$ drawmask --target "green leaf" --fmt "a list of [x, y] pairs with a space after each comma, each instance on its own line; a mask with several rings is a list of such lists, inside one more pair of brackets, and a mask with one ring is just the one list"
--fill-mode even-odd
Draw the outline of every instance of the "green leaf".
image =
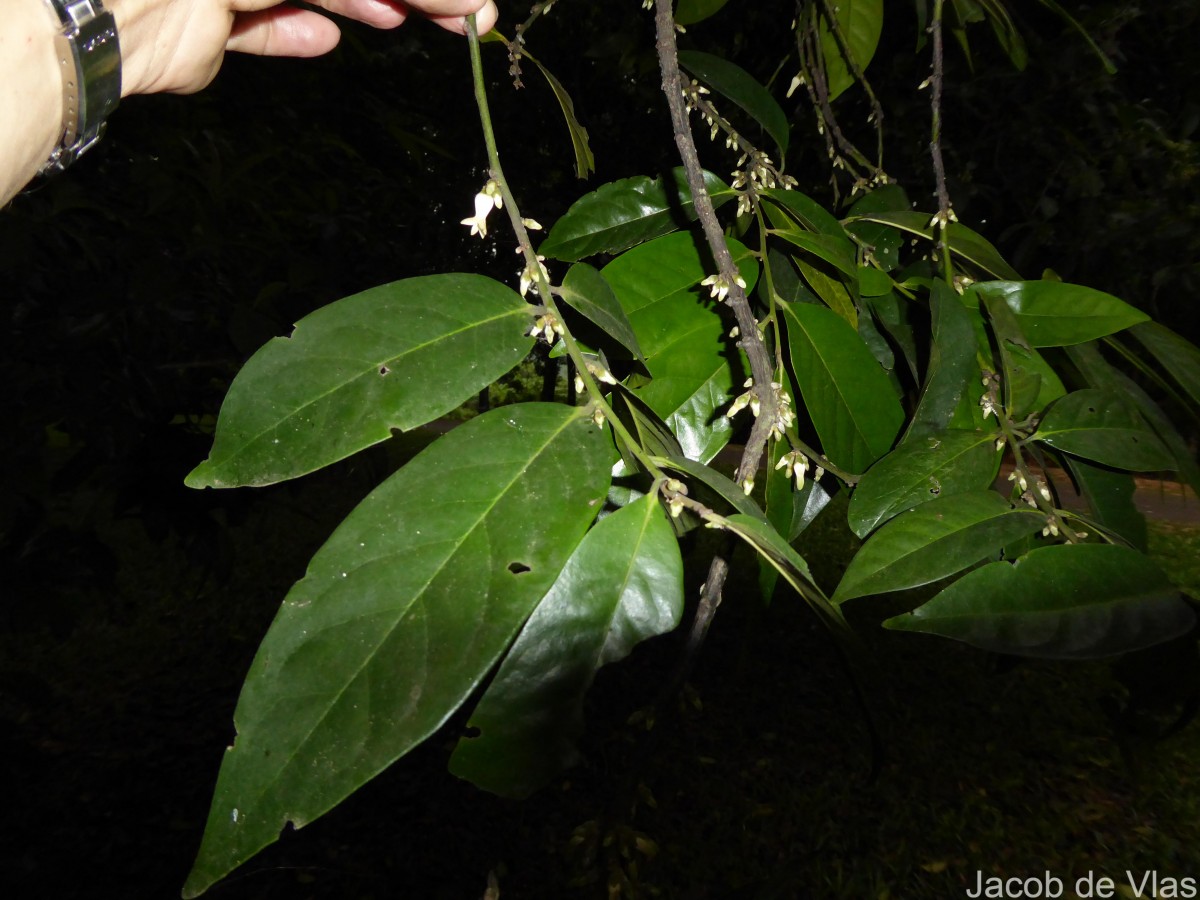
[[906, 442], [876, 463], [859, 482], [851, 498], [847, 514], [850, 527], [858, 537], [864, 537], [879, 525], [901, 512], [942, 496], [987, 489], [995, 478], [1000, 453], [994, 445], [1000, 433], [952, 430]]
[[748, 497], [740, 486], [723, 474], [708, 466], [682, 456], [656, 457], [653, 461], [662, 468], [669, 469], [682, 474], [706, 487], [714, 494], [722, 499], [738, 513], [766, 522], [768, 521], [763, 511]]
[[813, 292], [834, 312], [848, 323], [852, 329], [857, 329], [859, 317], [857, 306], [846, 285], [841, 281], [831, 277], [819, 268], [799, 257], [794, 257], [794, 262]]
[[[621, 180], [604, 185], [575, 202], [555, 224], [546, 239], [538, 248], [538, 252], [548, 257], [566, 261], [575, 261], [597, 253], [615, 254], [641, 243], [663, 235], [697, 218], [683, 169], [676, 168], [669, 181], [641, 176]], [[716, 208], [734, 197], [735, 193], [715, 175], [705, 172], [705, 184]]]
[[677, 541], [663, 509], [654, 496], [646, 496], [602, 519], [583, 539], [553, 585], [532, 614], [471, 717], [469, 725], [479, 729], [479, 736], [461, 739], [450, 760], [451, 772], [503, 797], [526, 797], [579, 760], [576, 742], [583, 733], [583, 698], [600, 667], [626, 657], [638, 643], [677, 627], [683, 607], [683, 568]]
[[884, 625], [891, 629], [938, 634], [996, 652], [1045, 658], [1074, 659], [1101, 658], [1143, 649], [1182, 635], [1192, 628], [1196, 617], [1159, 568], [1139, 551], [1115, 545], [1082, 544], [1049, 546], [1031, 551], [1012, 564], [998, 561], [971, 572], [913, 612], [887, 620]]
[[1169, 450], [1143, 420], [1134, 406], [1121, 394], [1109, 391], [1088, 389], [1070, 393], [1052, 405], [1042, 419], [1033, 437], [1059, 450], [1117, 468], [1138, 471], [1160, 471], [1174, 468], [1174, 460]]
[[866, 69], [873, 57], [881, 35], [883, 23], [883, 0], [840, 0], [833, 5], [845, 46], [838, 41], [824, 15], [821, 16], [819, 32], [830, 100], [834, 99], [856, 82], [843, 54], [847, 52], [860, 72]]
[[[1003, 258], [995, 247], [978, 233], [958, 223], [950, 223], [947, 228], [947, 240], [952, 254], [960, 256], [993, 275], [1000, 278], [1018, 281], [1021, 277]], [[889, 212], [879, 211], [867, 213], [857, 217], [853, 221], [874, 222], [895, 227], [933, 241], [934, 235], [930, 225], [931, 217], [924, 213], [907, 210]]]
[[898, 184], [885, 184], [871, 190], [854, 203], [849, 212], [846, 229], [863, 248], [865, 258], [887, 273], [898, 267], [904, 237], [897, 228], [860, 218], [871, 213], [909, 209], [909, 203], [906, 193]]
[[742, 68], [720, 57], [697, 51], [679, 51], [678, 56], [679, 63], [701, 81], [733, 102], [754, 119], [775, 142], [779, 150], [780, 162], [786, 157], [790, 131], [788, 117], [767, 89]]
[[578, 178], [585, 179], [595, 171], [595, 159], [590, 147], [588, 132], [579, 122], [576, 116], [572, 99], [560, 81], [522, 45], [521, 54], [522, 58], [533, 62], [546, 79], [559, 104], [569, 131], [575, 157], [575, 170]]
[[1147, 547], [1147, 527], [1146, 520], [1133, 501], [1136, 484], [1132, 475], [1100, 466], [1063, 454], [1062, 461], [1071, 474], [1080, 494], [1087, 502], [1092, 519], [1100, 525], [1111, 530], [1127, 540], [1136, 548], [1145, 551]]
[[783, 306], [791, 362], [804, 404], [820, 438], [824, 454], [838, 466], [850, 472], [860, 473], [889, 450], [904, 420], [904, 414], [886, 375], [857, 333], [837, 314], [822, 307], [802, 303]]
[[763, 191], [761, 195], [772, 203], [785, 210], [805, 228], [812, 232], [845, 238], [846, 232], [841, 223], [819, 203], [801, 192], [793, 190], [785, 190], [776, 188]]
[[685, 26], [700, 22], [712, 16], [725, 6], [728, 0], [679, 0], [675, 12], [675, 20], [677, 24]]
[[1022, 331], [1034, 348], [1074, 345], [1102, 337], [1147, 320], [1148, 316], [1114, 296], [1084, 286], [1049, 280], [980, 282], [969, 289], [983, 298], [1003, 299], [1015, 315]]
[[1200, 469], [1195, 454], [1171, 421], [1155, 401], [1138, 385], [1124, 373], [1114, 367], [1105, 360], [1094, 343], [1069, 346], [1066, 351], [1069, 357], [1089, 384], [1097, 388], [1122, 393], [1135, 404], [1140, 413], [1168, 448], [1174, 461], [1174, 467], [1195, 492], [1200, 493]]
[[1095, 54], [1100, 60], [1109, 76], [1117, 73], [1117, 67], [1091, 36], [1089, 32], [1055, 0], [1039, 0], [1042, 5], [1056, 13], [1061, 17], [1081, 35]]
[[273, 339], [250, 359], [236, 377], [222, 407], [210, 456], [185, 479], [188, 487], [260, 486], [301, 476], [389, 438], [393, 429], [409, 430], [449, 412], [513, 368], [526, 355], [534, 342], [524, 334], [530, 324], [530, 307], [511, 288], [476, 274], [448, 274], [408, 279], [377, 287], [326, 306], [298, 321], [291, 337]]
[[993, 490], [947, 495], [901, 514], [884, 525], [869, 538], [850, 562], [833, 597], [834, 604], [862, 596], [906, 589], [931, 583], [960, 571], [996, 553], [1009, 542], [1041, 530], [1044, 525], [1044, 515], [1026, 507], [1016, 508]]
[[918, 380], [918, 352], [916, 344], [916, 336], [910, 313], [913, 305], [910, 301], [902, 300], [894, 290], [870, 297], [864, 297], [864, 301], [877, 322], [884, 328], [894, 344], [901, 350], [908, 369], [914, 381]]
[[977, 374], [975, 337], [968, 313], [952, 290], [941, 281], [935, 281], [931, 287], [930, 304], [932, 335], [928, 365], [920, 399], [904, 440], [922, 438], [942, 431], [949, 425], [967, 384], [973, 374]]
[[748, 544], [762, 557], [770, 563], [813, 609], [827, 627], [838, 633], [848, 633], [848, 627], [839, 609], [834, 607], [814, 583], [807, 563], [782, 537], [769, 523], [746, 515], [736, 514], [730, 517], [718, 520], [722, 526], [731, 531]]
[[288, 821], [298, 828], [320, 816], [435, 731], [477, 687], [557, 577], [603, 503], [611, 466], [611, 442], [579, 410], [552, 404], [525, 404], [493, 410], [446, 434], [367, 496], [310, 561], [306, 576], [292, 588], [251, 665], [234, 718], [239, 735], [223, 761], [203, 842], [183, 895], [192, 898], [275, 839]]
[[[698, 285], [712, 270], [712, 264], [689, 233], [676, 233], [651, 241], [623, 254], [603, 268], [603, 274], [625, 311], [645, 355], [652, 382], [637, 389], [637, 395], [671, 426], [687, 456], [707, 463], [728, 442], [732, 429], [728, 419], [717, 411], [732, 402], [734, 385], [744, 382], [744, 365], [732, 339], [727, 336], [733, 321]], [[748, 287], [757, 281], [757, 264], [749, 250], [731, 239], [728, 246]]]
[[1196, 406], [1200, 408], [1200, 348], [1159, 323], [1148, 321], [1131, 327], [1130, 333], [1147, 349], [1162, 368], [1172, 376]]
[[1028, 63], [1028, 53], [1023, 39], [1012, 20], [1002, 0], [983, 0], [983, 5], [998, 42], [1016, 68], [1023, 71]]
[[[638, 442], [639, 447], [648, 454], [654, 456], [667, 456], [682, 455], [682, 449], [676, 437], [669, 428], [643, 400], [622, 384], [616, 384], [609, 397], [614, 413]], [[627, 459], [626, 464], [631, 465], [633, 461]]]
[[859, 266], [856, 274], [862, 296], [871, 298], [885, 296], [892, 293], [894, 284], [886, 272], [873, 266]]
[[637, 338], [625, 312], [608, 283], [600, 272], [586, 263], [575, 263], [568, 271], [559, 290], [562, 301], [582, 315], [631, 352], [635, 359], [645, 363]]

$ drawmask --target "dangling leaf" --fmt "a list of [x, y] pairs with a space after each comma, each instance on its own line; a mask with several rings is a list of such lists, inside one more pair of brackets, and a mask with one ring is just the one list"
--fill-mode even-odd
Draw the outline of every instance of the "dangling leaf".
[[766, 522], [767, 518], [763, 512], [738, 484], [713, 468], [682, 456], [676, 456], [668, 458], [655, 458], [654, 462], [662, 468], [669, 469], [684, 475], [708, 488], [715, 495], [721, 498], [739, 513]]
[[972, 374], [977, 374], [975, 337], [968, 313], [955, 293], [941, 281], [934, 281], [930, 293], [930, 313], [932, 321], [932, 333], [926, 377], [919, 402], [904, 440], [917, 439], [942, 431], [949, 425]]
[[1080, 494], [1087, 503], [1091, 517], [1098, 524], [1109, 529], [1127, 540], [1136, 548], [1145, 551], [1147, 547], [1147, 528], [1146, 519], [1133, 502], [1136, 484], [1132, 475], [1097, 465], [1063, 454], [1062, 461], [1071, 474]]
[[1197, 409], [1200, 409], [1200, 348], [1164, 326], [1155, 322], [1144, 322], [1131, 328], [1130, 333], [1151, 353], [1162, 369], [1180, 385]]
[[678, 55], [679, 63], [701, 81], [737, 105], [759, 124], [777, 145], [779, 152], [778, 161], [782, 163], [787, 153], [790, 129], [787, 115], [765, 87], [739, 66], [720, 57], [697, 51], [680, 51]]
[[799, 191], [778, 189], [769, 189], [762, 192], [762, 197], [784, 210], [808, 231], [843, 238], [847, 237], [845, 230], [837, 218], [816, 201]]
[[913, 612], [883, 622], [890, 629], [938, 634], [996, 652], [1045, 658], [1092, 659], [1132, 652], [1178, 637], [1194, 627], [1195, 615], [1159, 568], [1140, 552], [1113, 544], [1055, 545], [1034, 550], [1012, 563], [997, 562], [972, 571]]
[[562, 301], [585, 317], [628, 350], [635, 359], [645, 363], [637, 338], [623, 308], [601, 273], [591, 266], [584, 263], [575, 263], [568, 271], [559, 290]]
[[1081, 35], [1098, 58], [1109, 75], [1117, 74], [1118, 69], [1109, 56], [1099, 46], [1088, 31], [1055, 0], [1037, 0], [1044, 6], [1060, 16]]
[[1143, 420], [1135, 407], [1119, 393], [1090, 389], [1070, 393], [1052, 405], [1042, 419], [1033, 437], [1059, 450], [1117, 468], [1138, 471], [1160, 471], [1174, 468], [1174, 461], [1169, 450]]
[[1044, 515], [1027, 507], [1015, 508], [995, 491], [977, 491], [945, 496], [919, 506], [894, 518], [872, 534], [850, 562], [832, 599], [835, 604], [861, 596], [905, 589], [931, 583], [960, 571], [998, 552], [1009, 542], [1041, 530], [1044, 525]]
[[647, 495], [601, 520], [584, 538], [526, 624], [471, 717], [469, 725], [479, 730], [479, 736], [461, 739], [450, 760], [451, 772], [503, 797], [526, 797], [579, 760], [576, 742], [583, 732], [583, 699], [598, 669], [626, 657], [638, 643], [677, 627], [683, 607], [683, 566], [676, 537], [657, 498]]
[[1145, 314], [1113, 296], [1088, 287], [1050, 280], [980, 282], [969, 289], [981, 297], [1004, 300], [1015, 315], [1022, 331], [1033, 347], [1052, 347], [1072, 345], [1103, 337], [1149, 319]]
[[791, 362], [804, 404], [821, 439], [822, 451], [835, 465], [854, 473], [862, 472], [889, 450], [904, 420], [904, 413], [887, 377], [857, 333], [837, 314], [825, 308], [802, 303], [783, 306]]
[[612, 462], [610, 441], [579, 410], [547, 403], [497, 408], [444, 435], [363, 500], [311, 560], [306, 576], [292, 587], [253, 662], [235, 713], [237, 740], [225, 754], [202, 846], [183, 895], [192, 898], [277, 838], [287, 822], [299, 828], [323, 814], [435, 731], [480, 683], [556, 579], [603, 503]]
[[863, 538], [879, 525], [901, 512], [939, 497], [988, 488], [996, 476], [1000, 452], [995, 445], [999, 432], [946, 431], [904, 443], [876, 463], [859, 482], [851, 498], [848, 510], [848, 522], [855, 534]]
[[534, 63], [547, 81], [561, 108], [570, 136], [575, 157], [575, 170], [577, 178], [586, 179], [595, 171], [595, 159], [591, 150], [588, 131], [580, 123], [576, 115], [572, 98], [558, 79], [522, 45], [521, 58]]
[[[696, 219], [695, 209], [683, 169], [677, 167], [669, 180], [639, 176], [606, 184], [575, 202], [551, 229], [546, 239], [538, 248], [538, 252], [548, 257], [572, 262], [597, 253], [615, 254], [641, 243], [661, 236]], [[706, 171], [704, 184], [716, 208], [737, 196], [720, 178]]]
[[840, 611], [834, 607], [814, 583], [806, 561], [779, 534], [771, 525], [759, 519], [739, 514], [720, 520], [721, 524], [748, 544], [763, 558], [767, 560], [816, 612], [826, 626], [837, 633], [845, 633], [849, 630]]
[[190, 488], [266, 485], [304, 475], [389, 438], [394, 429], [408, 431], [454, 409], [506, 373], [525, 357], [534, 342], [524, 333], [530, 326], [530, 308], [515, 291], [493, 280], [472, 274], [448, 274], [407, 279], [375, 288], [328, 305], [301, 319], [289, 338], [275, 338], [256, 353], [236, 376], [221, 410], [212, 452], [185, 480]]
[[[995, 247], [978, 233], [958, 223], [950, 223], [947, 228], [947, 240], [952, 254], [960, 256], [996, 277], [1019, 282], [1020, 276], [1003, 258]], [[892, 226], [932, 241], [935, 236], [930, 225], [931, 217], [924, 213], [907, 210], [893, 211], [873, 211], [854, 218], [853, 222], [873, 222]]]
[[819, 33], [830, 101], [834, 99], [855, 83], [855, 78], [845, 58], [847, 53], [858, 70], [863, 72], [872, 60], [882, 32], [884, 9], [883, 0], [839, 0], [833, 5], [843, 41], [838, 40], [823, 14], [821, 18]]

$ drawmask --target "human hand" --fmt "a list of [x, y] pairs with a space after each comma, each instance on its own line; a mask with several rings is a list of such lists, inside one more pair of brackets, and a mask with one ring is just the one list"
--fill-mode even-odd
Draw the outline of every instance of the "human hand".
[[[109, 0], [108, 5], [116, 18], [122, 50], [122, 94], [164, 92], [189, 93], [201, 90], [216, 76], [227, 50], [274, 56], [314, 57], [331, 51], [338, 41], [341, 33], [334, 21], [317, 12], [288, 5], [281, 0]], [[494, 0], [312, 0], [322, 9], [381, 28], [396, 28], [415, 12], [452, 31], [463, 32], [465, 15], [476, 13], [480, 34], [492, 29], [497, 16]]]

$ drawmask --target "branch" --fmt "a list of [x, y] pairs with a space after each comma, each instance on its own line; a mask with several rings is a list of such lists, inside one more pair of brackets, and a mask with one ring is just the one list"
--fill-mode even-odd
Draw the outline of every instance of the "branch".
[[675, 26], [671, 0], [656, 0], [656, 44], [662, 77], [662, 87], [668, 101], [675, 138], [694, 203], [708, 245], [718, 268], [719, 285], [728, 293], [727, 302], [734, 312], [740, 335], [739, 344], [749, 359], [754, 391], [758, 398], [759, 412], [739, 464], [736, 480], [740, 483], [751, 482], [758, 469], [779, 408], [778, 396], [772, 385], [773, 366], [747, 298], [705, 185], [702, 170], [684, 104], [683, 84], [678, 63]]

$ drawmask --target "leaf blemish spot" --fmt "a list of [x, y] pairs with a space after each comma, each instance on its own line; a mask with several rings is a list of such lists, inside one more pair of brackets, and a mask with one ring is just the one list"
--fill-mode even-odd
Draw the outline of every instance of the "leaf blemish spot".
[[379, 368], [379, 374], [384, 377], [390, 373], [390, 369], [385, 365], [384, 365]]
[[513, 574], [523, 574], [531, 571], [531, 568], [527, 565], [521, 562], [514, 561], [507, 566], [508, 570]]

